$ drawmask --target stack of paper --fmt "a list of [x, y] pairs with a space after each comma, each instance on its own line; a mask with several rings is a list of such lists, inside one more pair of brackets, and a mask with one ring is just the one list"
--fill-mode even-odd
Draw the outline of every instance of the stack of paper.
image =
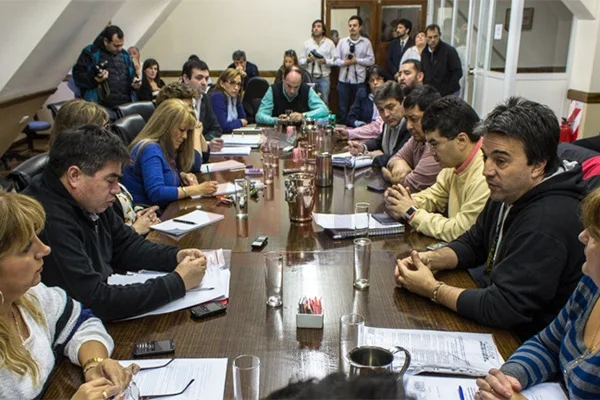
[[214, 163], [205, 164], [201, 166], [201, 172], [204, 173], [216, 172], [223, 171], [227, 171], [237, 169], [245, 169], [245, 164], [241, 162], [232, 160], [225, 161]]
[[355, 168], [360, 168], [369, 167], [372, 165], [373, 159], [369, 156], [360, 156], [352, 157], [351, 153], [347, 152], [345, 153], [336, 154], [332, 156], [332, 165], [336, 167], [344, 167], [344, 163], [352, 167], [353, 159], [355, 163]]
[[251, 152], [251, 147], [249, 146], [231, 146], [229, 147], [224, 147], [218, 152], [211, 151], [210, 155], [213, 156], [236, 156], [234, 155], [246, 156], [250, 154]]
[[197, 210], [160, 223], [150, 227], [152, 229], [172, 235], [178, 236], [191, 231], [224, 219], [224, 215]]
[[264, 129], [260, 128], [247, 126], [240, 128], [234, 129], [232, 133], [237, 134], [249, 134], [260, 135]]
[[249, 146], [253, 148], [258, 148], [261, 142], [261, 135], [250, 135], [232, 134], [227, 135], [223, 135], [221, 136], [226, 146]]
[[[325, 229], [350, 229], [354, 230], [356, 226], [356, 218], [361, 218], [361, 215], [351, 214], [335, 214], [313, 213], [313, 219], [315, 223]], [[369, 214], [369, 229], [371, 230], [375, 229], [394, 228], [398, 228], [403, 226], [403, 224], [399, 222], [394, 224], [382, 224], [375, 219]]]

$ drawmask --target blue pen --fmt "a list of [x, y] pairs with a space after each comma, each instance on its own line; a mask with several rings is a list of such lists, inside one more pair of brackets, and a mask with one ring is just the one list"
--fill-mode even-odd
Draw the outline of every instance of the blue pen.
[[459, 393], [460, 400], [465, 400], [464, 393], [462, 388], [463, 387], [459, 385], [458, 389]]

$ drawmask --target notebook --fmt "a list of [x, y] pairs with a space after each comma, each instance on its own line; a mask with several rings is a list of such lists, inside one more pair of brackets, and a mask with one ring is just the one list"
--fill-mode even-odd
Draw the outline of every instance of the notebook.
[[[335, 240], [351, 238], [360, 237], [360, 232], [353, 229], [325, 229], [323, 230]], [[403, 233], [405, 230], [404, 224], [400, 226], [395, 226], [384, 228], [373, 228], [369, 229], [369, 236], [376, 236], [393, 235]]]
[[244, 156], [250, 155], [251, 151], [251, 147], [249, 146], [230, 146], [228, 147], [224, 147], [218, 152], [211, 151], [210, 155], [213, 156], [233, 156], [237, 155]]
[[240, 169], [244, 169], [247, 167], [244, 163], [234, 160], [228, 160], [226, 161], [211, 163], [203, 164], [201, 167], [200, 172], [205, 173], [224, 171], [235, 170]]
[[251, 135], [230, 134], [220, 136], [223, 139], [225, 146], [248, 146], [254, 148], [258, 148], [261, 142], [262, 135]]
[[[342, 167], [343, 169], [345, 163], [351, 166], [352, 164], [352, 155], [348, 152], [344, 153], [336, 154], [332, 156], [332, 165], [335, 167]], [[360, 168], [369, 167], [373, 164], [373, 159], [369, 156], [358, 156], [354, 158], [355, 162], [355, 168], [359, 169]]]
[[174, 218], [155, 225], [151, 226], [152, 229], [172, 235], [178, 236], [196, 229], [206, 226], [224, 219], [224, 215], [198, 210], [196, 210], [189, 213]]

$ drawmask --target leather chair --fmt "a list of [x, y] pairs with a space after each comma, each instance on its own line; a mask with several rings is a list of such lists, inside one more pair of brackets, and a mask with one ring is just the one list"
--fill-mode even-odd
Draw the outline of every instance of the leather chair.
[[47, 104], [47, 107], [51, 112], [53, 118], [55, 121], [58, 112], [63, 105], [69, 101], [70, 100], [67, 100], [58, 102], [55, 103]]
[[118, 111], [118, 117], [121, 118], [131, 115], [136, 114], [140, 114], [146, 123], [149, 120], [153, 113], [155, 109], [154, 103], [150, 101], [142, 101], [136, 102], [123, 104], [117, 107]]
[[49, 152], [39, 154], [26, 160], [12, 170], [6, 177], [12, 181], [17, 192], [21, 192], [30, 184], [32, 179], [43, 172], [48, 163]]
[[146, 122], [142, 116], [138, 114], [133, 114], [119, 119], [112, 124], [113, 132], [119, 136], [120, 136], [123, 141], [128, 146], [133, 140], [141, 131], [144, 127]]
[[48, 140], [50, 136], [47, 134], [40, 134], [37, 132], [47, 131], [51, 128], [51, 124], [45, 121], [40, 121], [36, 119], [33, 121], [29, 122], [25, 127], [22, 132], [26, 135], [26, 140], [28, 149], [30, 153], [41, 153], [45, 150], [38, 150], [34, 148], [34, 144], [36, 139], [41, 139]]
[[267, 91], [269, 87], [269, 83], [266, 79], [259, 77], [252, 77], [248, 82], [244, 95], [242, 102], [249, 123], [254, 123], [256, 114], [260, 105], [261, 100]]

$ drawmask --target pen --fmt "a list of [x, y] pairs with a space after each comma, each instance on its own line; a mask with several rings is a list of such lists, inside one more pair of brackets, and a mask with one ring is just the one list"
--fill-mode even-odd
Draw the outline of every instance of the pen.
[[216, 289], [213, 287], [207, 287], [205, 288], [194, 288], [187, 291], [208, 291]]
[[178, 219], [173, 219], [173, 222], [182, 223], [190, 225], [196, 225], [196, 223], [191, 221], [184, 220]]
[[463, 387], [459, 385], [458, 389], [459, 393], [460, 400], [465, 400], [464, 393], [462, 388]]

